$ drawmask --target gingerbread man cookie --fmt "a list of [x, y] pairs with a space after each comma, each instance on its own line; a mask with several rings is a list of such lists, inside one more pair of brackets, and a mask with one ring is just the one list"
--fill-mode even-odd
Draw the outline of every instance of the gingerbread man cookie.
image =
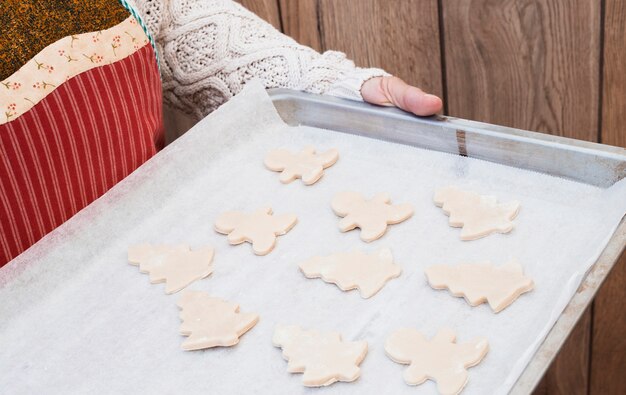
[[198, 291], [185, 291], [177, 304], [182, 310], [179, 316], [183, 322], [180, 327], [180, 333], [188, 337], [182, 344], [182, 350], [196, 350], [220, 346], [232, 346], [238, 343], [240, 337], [254, 326], [259, 321], [259, 315], [239, 312], [239, 305], [210, 296], [204, 292]]
[[515, 262], [511, 262], [501, 266], [495, 266], [489, 262], [472, 264], [462, 264], [454, 266], [444, 265], [433, 265], [425, 270], [429, 283], [435, 289], [442, 289], [447, 288], [454, 296], [463, 297], [470, 305], [475, 306], [488, 302], [493, 311], [497, 313], [513, 303], [520, 295], [533, 289], [533, 281], [528, 277], [524, 276], [522, 266]]
[[252, 243], [254, 253], [258, 255], [266, 255], [274, 248], [277, 236], [284, 235], [296, 225], [297, 217], [291, 214], [273, 215], [271, 207], [266, 207], [249, 214], [236, 211], [230, 211], [220, 215], [215, 223], [215, 230], [220, 233], [228, 235], [228, 240], [232, 245], [240, 244], [246, 241]]
[[363, 298], [369, 298], [381, 290], [388, 280], [400, 276], [402, 269], [394, 263], [390, 248], [384, 248], [369, 255], [357, 250], [346, 253], [339, 253], [324, 257], [314, 257], [298, 265], [307, 278], [321, 278], [327, 282], [336, 284], [341, 290], [346, 291], [357, 288]]
[[360, 374], [359, 366], [367, 352], [367, 342], [363, 341], [353, 342], [343, 342], [339, 333], [331, 332], [306, 331], [297, 326], [277, 326], [274, 333], [273, 344], [277, 347], [281, 347], [283, 351], [283, 356], [288, 362], [288, 373], [303, 373], [303, 385], [310, 387], [317, 387], [330, 385], [337, 381], [351, 382], [357, 379]]
[[265, 166], [272, 171], [281, 171], [279, 180], [283, 183], [289, 183], [300, 177], [305, 185], [311, 185], [318, 181], [323, 175], [325, 169], [333, 165], [338, 159], [338, 153], [336, 149], [331, 149], [323, 153], [317, 154], [314, 146], [307, 146], [301, 152], [294, 154], [285, 149], [276, 149], [269, 152], [264, 161]]
[[461, 392], [468, 380], [468, 373], [466, 369], [479, 363], [484, 357], [488, 350], [488, 341], [482, 338], [475, 339], [467, 343], [457, 344], [454, 332], [447, 328], [442, 328], [432, 340], [426, 340], [422, 334], [413, 328], [403, 328], [393, 333], [387, 340], [385, 344], [385, 350], [387, 354], [393, 361], [403, 364], [409, 364], [403, 375], [405, 382], [410, 385], [420, 385], [428, 379], [436, 381], [438, 390], [443, 395], [455, 395]]
[[354, 192], [340, 192], [332, 200], [331, 207], [338, 216], [345, 217], [339, 222], [339, 227], [342, 233], [359, 227], [361, 230], [360, 236], [363, 241], [370, 242], [383, 236], [385, 233], [389, 224], [397, 224], [409, 218], [413, 215], [413, 208], [408, 204], [404, 204], [394, 205], [390, 204], [390, 197], [386, 194], [379, 194], [370, 200], [365, 200], [361, 194]]
[[149, 273], [151, 283], [160, 283], [165, 282], [165, 292], [169, 294], [177, 292], [196, 280], [206, 277], [212, 273], [212, 261], [214, 254], [214, 249], [210, 247], [206, 247], [193, 251], [186, 245], [159, 245], [141, 244], [129, 248], [128, 253], [128, 259], [131, 264], [139, 266], [140, 272], [145, 273]]
[[462, 227], [461, 234], [461, 240], [473, 240], [481, 238], [496, 232], [507, 233], [513, 229], [514, 225], [511, 221], [518, 215], [520, 204], [516, 200], [508, 203], [497, 203], [496, 197], [482, 195], [452, 187], [447, 187], [438, 190], [434, 197], [434, 201], [437, 206], [442, 208], [449, 217], [449, 225], [453, 227]]

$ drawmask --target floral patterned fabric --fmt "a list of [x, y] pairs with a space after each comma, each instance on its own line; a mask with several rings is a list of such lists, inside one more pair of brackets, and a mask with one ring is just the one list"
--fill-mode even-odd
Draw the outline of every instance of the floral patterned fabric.
[[148, 43], [148, 38], [133, 16], [129, 16], [122, 22], [108, 29], [65, 37], [49, 45], [36, 55], [16, 72], [0, 83], [0, 125], [15, 119], [29, 110], [56, 88], [71, 78], [90, 69], [118, 61], [130, 55]]
[[118, 24], [128, 17], [128, 12], [117, 0], [0, 0], [0, 80], [5, 79], [12, 74], [39, 52], [48, 45], [64, 37], [82, 33], [107, 29]]

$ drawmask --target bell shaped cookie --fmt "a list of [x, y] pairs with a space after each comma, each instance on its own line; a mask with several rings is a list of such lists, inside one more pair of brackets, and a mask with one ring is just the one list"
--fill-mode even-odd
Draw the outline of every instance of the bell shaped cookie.
[[237, 211], [228, 211], [219, 216], [215, 223], [215, 230], [220, 233], [228, 235], [228, 241], [234, 245], [246, 242], [252, 243], [252, 247], [255, 254], [260, 255], [265, 255], [272, 251], [275, 245], [277, 236], [283, 235], [293, 228], [297, 221], [297, 216], [290, 214], [272, 215], [272, 210], [269, 206], [250, 213], [245, 213]]
[[385, 350], [388, 356], [395, 362], [409, 365], [402, 375], [408, 385], [420, 385], [428, 379], [436, 381], [439, 394], [450, 395], [455, 395], [461, 392], [468, 380], [467, 368], [478, 364], [484, 357], [488, 350], [488, 343], [486, 339], [478, 338], [466, 343], [456, 343], [455, 333], [450, 329], [446, 328], [441, 329], [433, 339], [428, 340], [417, 330], [410, 328], [404, 328], [398, 330], [390, 335], [385, 344]]
[[411, 205], [407, 204], [402, 204], [394, 205], [390, 204], [391, 198], [386, 194], [379, 194], [370, 200], [366, 200], [361, 194], [354, 192], [340, 192], [332, 199], [331, 206], [336, 215], [343, 218], [339, 223], [339, 227], [342, 232], [346, 232], [357, 227], [361, 229], [360, 238], [366, 242], [371, 242], [381, 237], [386, 233], [388, 225], [402, 222], [409, 218], [413, 215], [413, 209]]
[[305, 185], [311, 185], [318, 181], [323, 175], [325, 169], [333, 165], [337, 161], [339, 156], [337, 150], [331, 149], [323, 153], [317, 154], [314, 146], [307, 146], [300, 152], [295, 154], [285, 149], [276, 149], [269, 152], [264, 161], [265, 166], [269, 169], [273, 171], [281, 172], [279, 179], [283, 183], [289, 183], [300, 177]]

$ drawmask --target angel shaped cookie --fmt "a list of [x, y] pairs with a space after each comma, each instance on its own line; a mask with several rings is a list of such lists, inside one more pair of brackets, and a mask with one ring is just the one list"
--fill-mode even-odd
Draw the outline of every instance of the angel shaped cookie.
[[447, 328], [441, 329], [433, 339], [428, 340], [417, 330], [410, 328], [403, 328], [393, 333], [387, 340], [385, 344], [385, 350], [387, 354], [393, 361], [403, 364], [409, 364], [403, 375], [405, 382], [410, 385], [420, 385], [428, 379], [436, 381], [438, 390], [443, 395], [455, 395], [461, 392], [468, 379], [468, 373], [466, 369], [479, 363], [484, 357], [488, 350], [488, 343], [486, 339], [478, 338], [466, 343], [457, 344], [454, 332]]
[[283, 183], [289, 183], [300, 177], [305, 185], [311, 185], [318, 181], [323, 175], [325, 169], [333, 165], [338, 159], [338, 153], [336, 149], [331, 149], [323, 153], [317, 154], [314, 146], [307, 146], [300, 152], [295, 154], [285, 149], [275, 149], [269, 152], [264, 161], [265, 166], [271, 170], [281, 172], [279, 180]]
[[149, 273], [151, 284], [165, 282], [165, 292], [169, 294], [177, 292], [196, 280], [206, 277], [212, 273], [212, 261], [214, 254], [214, 249], [210, 247], [192, 250], [186, 245], [159, 245], [141, 244], [128, 248], [128, 259], [131, 264], [139, 266], [140, 272]]
[[519, 202], [497, 203], [497, 199], [493, 196], [480, 195], [473, 192], [461, 190], [455, 187], [446, 187], [436, 191], [434, 201], [437, 206], [442, 208], [445, 213], [449, 215], [449, 225], [453, 227], [462, 227], [461, 234], [461, 240], [475, 240], [496, 232], [507, 233], [512, 230], [514, 225], [511, 221], [517, 216], [520, 206]]
[[463, 297], [470, 305], [475, 306], [488, 302], [493, 311], [497, 313], [513, 303], [520, 295], [533, 289], [534, 284], [532, 279], [524, 275], [521, 265], [515, 262], [511, 262], [501, 266], [496, 266], [488, 262], [471, 264], [461, 264], [453, 266], [445, 265], [434, 265], [427, 268], [425, 273], [432, 288], [437, 289], [448, 288], [453, 296]]
[[383, 236], [385, 233], [389, 224], [397, 224], [409, 218], [413, 215], [413, 207], [408, 204], [390, 205], [391, 198], [386, 194], [379, 194], [370, 200], [366, 200], [361, 194], [354, 192], [340, 192], [332, 199], [331, 206], [336, 215], [344, 218], [339, 223], [339, 227], [342, 233], [359, 227], [361, 230], [360, 236], [363, 241], [370, 242]]
[[277, 236], [283, 235], [293, 228], [297, 221], [297, 216], [290, 214], [272, 215], [272, 209], [269, 207], [264, 207], [252, 213], [244, 213], [237, 211], [228, 211], [219, 216], [215, 223], [215, 230], [220, 233], [228, 235], [228, 240], [232, 245], [240, 244], [246, 241], [252, 243], [252, 247], [255, 254], [260, 255], [266, 255], [274, 248]]
[[390, 248], [385, 248], [368, 255], [358, 250], [348, 252], [338, 253], [323, 257], [318, 256], [301, 263], [299, 267], [307, 278], [321, 278], [325, 281], [336, 284], [341, 290], [346, 291], [357, 288], [363, 298], [370, 298], [383, 288], [387, 281], [400, 275], [402, 271], [399, 265], [394, 264]]
[[277, 347], [281, 347], [283, 351], [283, 356], [288, 362], [288, 373], [304, 373], [302, 378], [304, 386], [313, 387], [328, 386], [337, 381], [351, 382], [357, 379], [360, 374], [359, 366], [367, 352], [367, 342], [363, 341], [353, 342], [343, 342], [340, 333], [330, 332], [306, 331], [297, 326], [276, 326], [273, 338], [273, 344]]
[[180, 333], [188, 337], [182, 344], [182, 350], [195, 350], [220, 346], [232, 346], [238, 343], [240, 337], [254, 326], [259, 321], [259, 315], [250, 313], [240, 313], [238, 304], [229, 302], [210, 296], [204, 292], [198, 291], [185, 291], [177, 304], [182, 310], [179, 316], [183, 322], [180, 327]]

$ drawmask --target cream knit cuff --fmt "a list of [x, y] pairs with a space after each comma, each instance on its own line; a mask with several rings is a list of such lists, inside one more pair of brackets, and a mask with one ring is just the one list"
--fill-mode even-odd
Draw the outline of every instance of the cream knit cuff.
[[325, 94], [337, 97], [360, 101], [363, 101], [361, 90], [362, 85], [368, 80], [372, 78], [384, 76], [390, 76], [390, 74], [381, 69], [373, 68], [355, 68], [354, 70], [341, 77], [329, 87]]

